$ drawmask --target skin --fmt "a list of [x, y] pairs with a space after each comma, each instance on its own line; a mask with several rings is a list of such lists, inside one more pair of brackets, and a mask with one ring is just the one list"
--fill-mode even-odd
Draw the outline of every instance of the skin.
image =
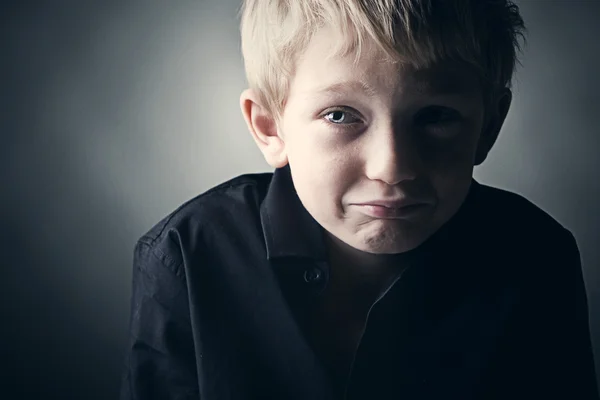
[[[298, 60], [282, 116], [279, 121], [262, 106], [256, 93], [248, 88], [240, 97], [242, 112], [251, 134], [268, 163], [276, 169], [289, 163], [295, 188], [303, 205], [328, 234], [328, 240], [337, 258], [350, 263], [357, 270], [389, 264], [391, 256], [416, 248], [432, 235], [457, 212], [469, 190], [474, 166], [484, 161], [496, 139], [510, 106], [511, 94], [507, 88], [494, 101], [491, 107], [485, 109], [482, 89], [475, 73], [464, 66], [446, 61], [427, 69], [417, 70], [388, 61], [373, 43], [365, 43], [359, 63], [353, 64], [353, 57], [324, 57], [332, 52], [332, 31], [325, 29], [318, 32]], [[381, 218], [368, 215], [361, 203], [384, 198], [405, 198], [427, 204], [418, 215], [408, 218]]]

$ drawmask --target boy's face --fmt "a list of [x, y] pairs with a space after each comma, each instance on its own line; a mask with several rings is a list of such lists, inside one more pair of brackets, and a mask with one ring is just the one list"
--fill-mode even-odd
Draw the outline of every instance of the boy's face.
[[[273, 167], [280, 167], [289, 162], [294, 184], [299, 197], [306, 209], [331, 235], [355, 249], [374, 254], [387, 254], [404, 252], [419, 246], [455, 214], [465, 198], [470, 186], [474, 164], [482, 161], [494, 141], [498, 128], [482, 136], [484, 113], [482, 92], [475, 74], [464, 67], [449, 63], [427, 70], [414, 71], [383, 60], [382, 54], [369, 44], [365, 46], [358, 64], [353, 64], [353, 55], [348, 57], [326, 58], [331, 53], [332, 33], [324, 30], [317, 34], [298, 63], [276, 137], [254, 137]], [[254, 129], [262, 130], [268, 136], [266, 125], [255, 112], [253, 116], [246, 114], [247, 121], [255, 120]]]

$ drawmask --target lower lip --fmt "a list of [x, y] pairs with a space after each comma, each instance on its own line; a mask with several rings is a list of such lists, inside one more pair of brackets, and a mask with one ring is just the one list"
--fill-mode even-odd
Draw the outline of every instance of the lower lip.
[[399, 208], [392, 208], [376, 205], [359, 204], [358, 206], [363, 214], [376, 218], [389, 219], [412, 219], [421, 216], [429, 210], [430, 206], [427, 204], [419, 204], [407, 206]]

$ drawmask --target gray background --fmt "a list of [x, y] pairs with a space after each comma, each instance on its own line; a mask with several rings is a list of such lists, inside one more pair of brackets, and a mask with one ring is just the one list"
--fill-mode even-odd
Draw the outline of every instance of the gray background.
[[[0, 114], [2, 139], [0, 176], [2, 180], [1, 215], [2, 273], [1, 340], [2, 385], [14, 399], [43, 394], [45, 398], [80, 399], [109, 399], [117, 396], [128, 322], [132, 250], [136, 238], [184, 201], [222, 181], [242, 173], [269, 170], [247, 132], [238, 108], [238, 97], [245, 84], [238, 39], [237, 0], [123, 1], [55, 0], [47, 3], [22, 1], [17, 4], [3, 3], [0, 24], [2, 46]], [[523, 68], [517, 74], [514, 104], [495, 150], [475, 175], [480, 181], [524, 194], [573, 231], [581, 249], [589, 295], [592, 333], [596, 351], [600, 358], [600, 243], [600, 163], [599, 158], [600, 72], [600, 2], [591, 0], [524, 0], [519, 2], [530, 31]]]

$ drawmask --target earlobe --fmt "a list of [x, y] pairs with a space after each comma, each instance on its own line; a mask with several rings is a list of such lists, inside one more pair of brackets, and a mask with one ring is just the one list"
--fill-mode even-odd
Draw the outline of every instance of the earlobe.
[[240, 105], [242, 113], [248, 128], [253, 138], [263, 155], [268, 164], [274, 168], [280, 168], [285, 166], [288, 162], [285, 144], [278, 132], [278, 128], [276, 120], [260, 103], [258, 95], [251, 89], [247, 89], [240, 95]]
[[498, 137], [507, 115], [512, 101], [512, 92], [507, 88], [502, 91], [495, 103], [490, 116], [486, 119], [486, 123], [481, 133], [476, 152], [474, 163], [476, 167], [484, 162], [495, 143]]

